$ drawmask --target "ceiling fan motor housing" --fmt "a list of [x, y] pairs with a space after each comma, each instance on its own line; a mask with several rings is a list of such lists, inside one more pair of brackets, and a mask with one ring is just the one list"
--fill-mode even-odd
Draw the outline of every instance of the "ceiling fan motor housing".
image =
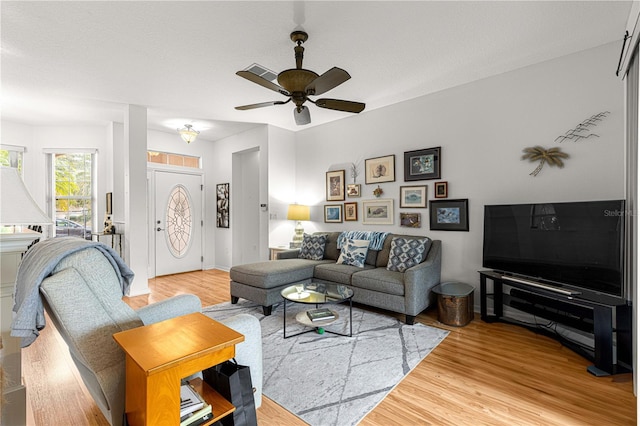
[[307, 94], [305, 91], [306, 87], [320, 75], [312, 71], [304, 69], [289, 69], [284, 71], [283, 71], [278, 75], [277, 80], [280, 86], [284, 87], [292, 96], [294, 101], [299, 97], [305, 98]]
[[308, 34], [303, 31], [293, 31], [290, 36], [291, 40], [297, 44], [294, 49], [296, 62], [296, 68], [283, 71], [277, 76], [277, 82], [289, 92], [294, 103], [299, 107], [306, 101], [306, 96], [315, 94], [313, 93], [307, 93], [305, 89], [314, 80], [320, 76], [316, 73], [302, 68], [304, 48], [302, 45], [308, 38]]

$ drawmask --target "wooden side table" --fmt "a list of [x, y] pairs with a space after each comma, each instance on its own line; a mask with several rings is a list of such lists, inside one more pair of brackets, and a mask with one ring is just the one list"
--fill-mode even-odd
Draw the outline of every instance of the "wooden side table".
[[[126, 353], [126, 410], [129, 426], [151, 425], [179, 425], [181, 379], [235, 357], [235, 344], [245, 341], [243, 335], [200, 313], [193, 313], [146, 326], [136, 328], [114, 334], [113, 337]], [[205, 383], [199, 380], [194, 386], [212, 407], [214, 416], [208, 424], [214, 423], [235, 410], [233, 406]]]
[[276, 247], [269, 247], [270, 255], [270, 260], [277, 260], [277, 254], [283, 251], [289, 250], [289, 248], [285, 246], [280, 246]]

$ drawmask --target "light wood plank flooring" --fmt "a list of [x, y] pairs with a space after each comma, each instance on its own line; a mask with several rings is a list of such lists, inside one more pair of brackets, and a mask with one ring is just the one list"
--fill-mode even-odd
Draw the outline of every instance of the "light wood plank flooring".
[[[365, 425], [627, 425], [636, 424], [636, 399], [633, 394], [631, 374], [597, 378], [585, 372], [589, 362], [553, 340], [517, 326], [505, 324], [487, 324], [478, 319], [463, 328], [448, 327], [438, 323], [433, 309], [418, 316], [417, 321], [450, 330], [450, 335], [389, 394], [360, 424]], [[39, 426], [60, 425], [108, 425], [82, 384], [62, 340], [50, 321], [37, 341], [23, 351], [24, 375], [33, 414], [28, 423]], [[161, 277], [150, 280], [151, 294], [125, 299], [134, 309], [178, 294], [189, 293], [199, 295], [204, 307], [229, 300], [228, 273], [211, 270]], [[259, 425], [305, 425], [300, 420], [265, 397], [263, 405], [258, 411]]]

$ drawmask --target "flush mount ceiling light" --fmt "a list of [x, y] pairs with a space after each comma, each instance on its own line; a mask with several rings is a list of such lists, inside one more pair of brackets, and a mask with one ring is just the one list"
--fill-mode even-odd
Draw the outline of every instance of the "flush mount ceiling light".
[[197, 136], [200, 132], [193, 129], [192, 125], [188, 124], [184, 124], [185, 127], [181, 129], [177, 129], [181, 137], [186, 143], [190, 143], [195, 140]]

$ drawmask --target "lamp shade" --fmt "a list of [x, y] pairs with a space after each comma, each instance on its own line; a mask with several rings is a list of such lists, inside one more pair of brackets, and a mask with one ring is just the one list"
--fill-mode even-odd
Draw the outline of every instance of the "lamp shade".
[[51, 219], [42, 210], [33, 199], [27, 189], [18, 173], [17, 168], [1, 167], [0, 182], [0, 225], [47, 225], [53, 223]]
[[290, 220], [302, 221], [306, 221], [310, 220], [310, 210], [309, 206], [300, 205], [296, 204], [291, 204], [288, 208], [287, 219]]

